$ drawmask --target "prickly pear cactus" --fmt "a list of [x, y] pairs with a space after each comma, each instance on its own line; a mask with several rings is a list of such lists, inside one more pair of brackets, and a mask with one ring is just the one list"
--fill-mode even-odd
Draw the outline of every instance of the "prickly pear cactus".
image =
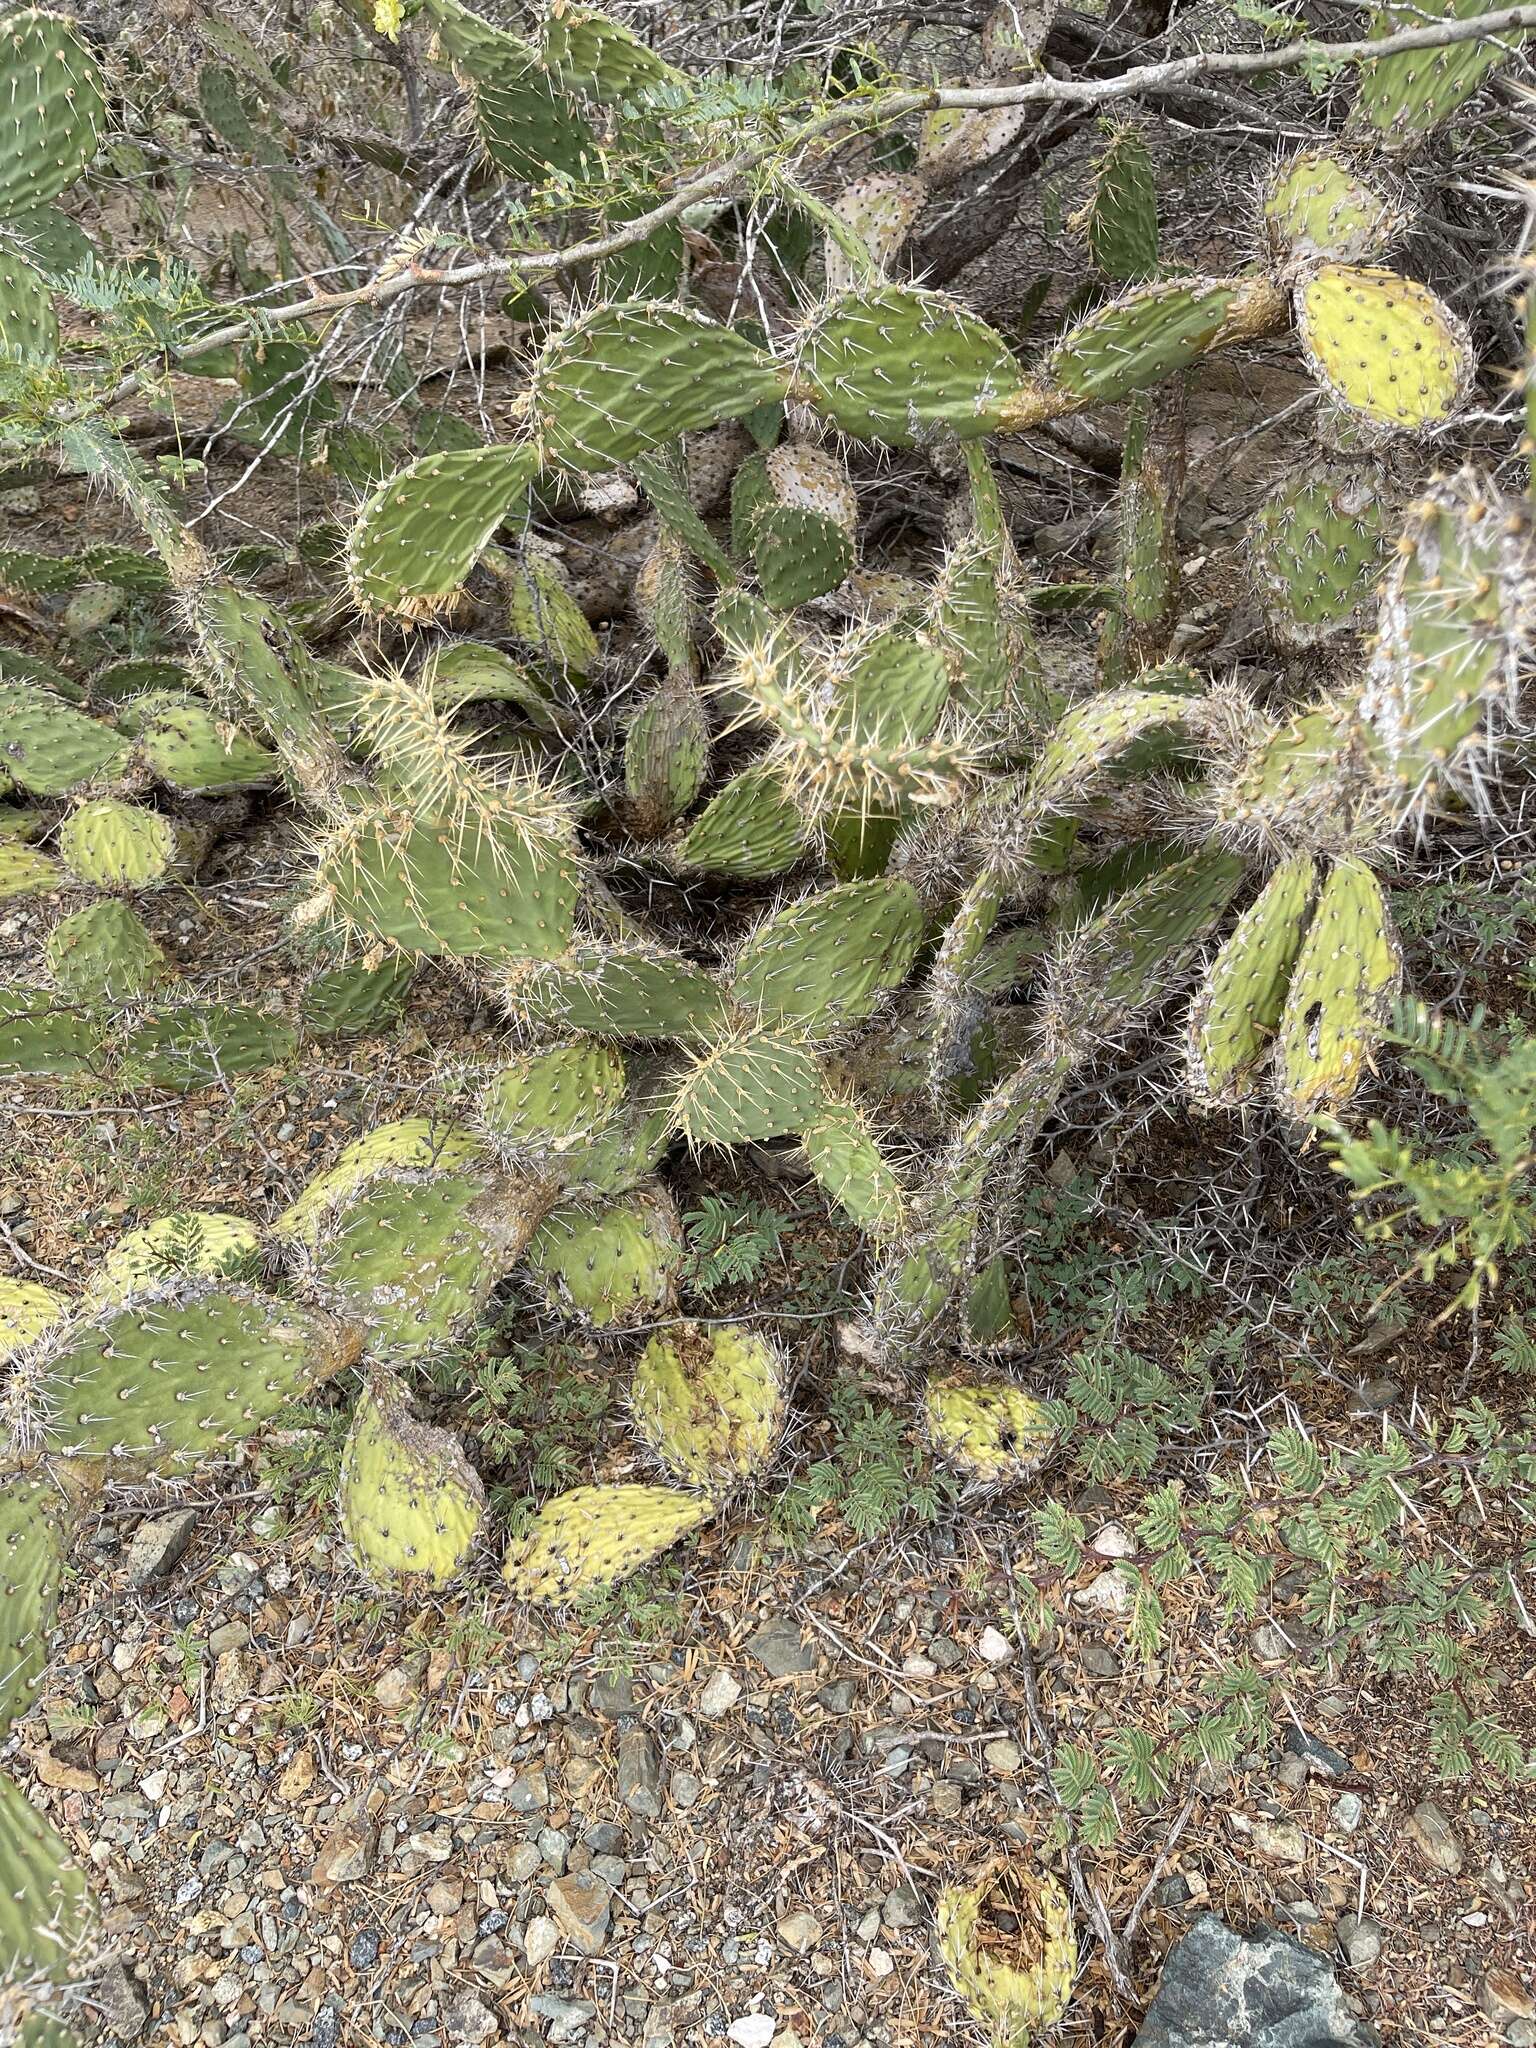
[[931, 1376], [923, 1393], [923, 1417], [928, 1439], [936, 1455], [957, 1470], [968, 1481], [987, 1488], [1006, 1485], [1038, 1469], [1054, 1442], [1056, 1430], [1043, 1403], [1012, 1382], [951, 1374]]
[[[1077, 1949], [1068, 1896], [1053, 1876], [1020, 1870], [1012, 1862], [999, 1859], [988, 1865], [971, 1885], [945, 1887], [935, 1904], [938, 1952], [951, 1985], [995, 2048], [1026, 2048], [1038, 2032], [1056, 2025], [1067, 2009], [1077, 1966]], [[994, 1915], [1006, 1913], [1009, 1932], [1003, 1933]]]
[[385, 1591], [428, 1590], [443, 1587], [458, 1574], [472, 1548], [484, 1513], [484, 1489], [452, 1433], [422, 1424], [412, 1412], [404, 1388], [391, 1376], [379, 1373], [370, 1380], [355, 1409], [343, 1459], [340, 1486], [340, 1521], [359, 1565], [372, 1582]]
[[523, 1534], [510, 1545], [503, 1565], [503, 1581], [517, 1598], [536, 1603], [566, 1604], [627, 1579], [712, 1518], [715, 1508], [708, 1497], [660, 1486], [620, 1484], [583, 1486], [553, 1498], [538, 1511]]
[[784, 1418], [784, 1368], [774, 1344], [749, 1325], [679, 1325], [651, 1339], [636, 1366], [630, 1390], [630, 1407], [638, 1432], [672, 1478], [717, 1498], [762, 1474], [776, 1444]]

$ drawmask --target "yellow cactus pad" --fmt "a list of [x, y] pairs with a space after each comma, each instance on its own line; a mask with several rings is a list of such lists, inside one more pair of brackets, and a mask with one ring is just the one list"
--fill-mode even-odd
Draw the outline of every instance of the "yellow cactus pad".
[[344, 1146], [334, 1165], [316, 1178], [277, 1220], [273, 1234], [314, 1244], [321, 1219], [336, 1202], [365, 1185], [384, 1170], [451, 1171], [483, 1159], [486, 1152], [484, 1141], [471, 1129], [433, 1118], [419, 1117], [379, 1126]]
[[0, 1362], [26, 1348], [64, 1315], [67, 1305], [62, 1298], [40, 1285], [0, 1276]]
[[241, 1276], [247, 1274], [261, 1251], [259, 1231], [243, 1218], [220, 1212], [179, 1211], [160, 1218], [124, 1236], [106, 1255], [85, 1296], [92, 1306], [123, 1301], [136, 1292], [176, 1276], [197, 1277]]
[[[936, 1904], [938, 1951], [952, 1986], [997, 2048], [1026, 2048], [1037, 2030], [1057, 2024], [1067, 2009], [1077, 1962], [1077, 1950], [1068, 1898], [1062, 1886], [1049, 1875], [1025, 1875], [999, 1860], [987, 1866], [972, 1886], [945, 1888]], [[995, 1916], [1007, 1913], [1018, 1931], [1004, 1933]]]
[[503, 1569], [503, 1581], [520, 1598], [534, 1602], [564, 1602], [623, 1581], [712, 1517], [715, 1508], [709, 1498], [660, 1486], [621, 1484], [582, 1486], [549, 1500], [508, 1552]]
[[1298, 289], [1295, 310], [1310, 370], [1340, 404], [1374, 422], [1405, 429], [1426, 428], [1446, 420], [1463, 400], [1474, 366], [1472, 346], [1464, 325], [1425, 287], [1390, 270], [1324, 262]]
[[956, 1374], [930, 1378], [924, 1395], [923, 1412], [929, 1438], [936, 1455], [972, 1479], [988, 1484], [1007, 1484], [1039, 1468], [1053, 1441], [1056, 1432], [1044, 1405], [1020, 1387], [1006, 1380], [983, 1381]]
[[637, 1364], [631, 1390], [631, 1406], [639, 1433], [676, 1479], [714, 1494], [761, 1472], [777, 1441], [784, 1416], [782, 1373], [776, 1347], [746, 1325], [709, 1328], [687, 1324], [651, 1339]]
[[414, 1583], [433, 1588], [444, 1586], [460, 1569], [475, 1539], [484, 1509], [484, 1489], [452, 1433], [425, 1425], [415, 1417], [398, 1382], [381, 1373], [364, 1392], [354, 1413], [341, 1472], [340, 1513], [345, 1534], [363, 1571], [386, 1592]]

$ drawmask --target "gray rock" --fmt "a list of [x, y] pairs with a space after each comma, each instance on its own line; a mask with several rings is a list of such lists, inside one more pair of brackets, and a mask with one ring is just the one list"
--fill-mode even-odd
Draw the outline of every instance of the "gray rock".
[[1284, 1738], [1284, 1750], [1288, 1756], [1302, 1760], [1309, 1772], [1328, 1777], [1337, 1777], [1349, 1774], [1352, 1768], [1349, 1759], [1338, 1750], [1291, 1723], [1287, 1726]]
[[1205, 1914], [1168, 1954], [1156, 1996], [1136, 2037], [1136, 2048], [1373, 2048], [1379, 2037], [1355, 2016], [1325, 1960], [1299, 1942], [1265, 1926], [1249, 1937], [1236, 1933], [1214, 1915]]
[[653, 1820], [660, 1818], [664, 1806], [661, 1760], [656, 1745], [648, 1733], [640, 1728], [632, 1728], [621, 1735], [618, 1748], [617, 1777], [618, 1796], [626, 1808], [636, 1817]]
[[784, 1615], [776, 1615], [764, 1622], [746, 1644], [746, 1649], [774, 1679], [809, 1672], [815, 1669], [815, 1654], [791, 1618]]
[[1423, 1862], [1429, 1869], [1449, 1875], [1460, 1873], [1463, 1860], [1462, 1846], [1449, 1818], [1437, 1804], [1427, 1800], [1420, 1803], [1409, 1816], [1407, 1826], [1408, 1832]]
[[93, 1997], [101, 2008], [107, 2037], [112, 2040], [125, 2042], [138, 2039], [149, 2022], [151, 2008], [148, 1992], [120, 1958], [114, 1958], [93, 1981]]
[[454, 1998], [443, 2012], [443, 2026], [447, 2041], [455, 2048], [479, 2048], [500, 2037], [501, 2027], [497, 2016], [471, 1991], [464, 1991]]
[[855, 1681], [848, 1679], [837, 1679], [820, 1688], [815, 1696], [818, 1704], [831, 1714], [848, 1714], [852, 1709], [856, 1690]]
[[902, 1886], [888, 1893], [882, 1905], [882, 1917], [886, 1926], [894, 1930], [911, 1929], [922, 1924], [925, 1906], [912, 1886]]
[[589, 1703], [594, 1712], [611, 1719], [634, 1711], [634, 1687], [632, 1678], [627, 1674], [606, 1674], [593, 1681], [588, 1697]]
[[723, 1669], [716, 1669], [701, 1692], [698, 1701], [698, 1712], [709, 1718], [717, 1718], [729, 1712], [741, 1695], [742, 1687], [731, 1673]]
[[185, 1553], [199, 1519], [199, 1510], [187, 1508], [158, 1516], [139, 1525], [130, 1543], [126, 1560], [128, 1583], [135, 1588], [143, 1588], [168, 1576]]
[[1357, 1970], [1367, 1969], [1378, 1960], [1382, 1952], [1384, 1931], [1380, 1924], [1369, 1916], [1359, 1916], [1352, 1913], [1341, 1916], [1335, 1933], [1340, 1952], [1351, 1967]]
[[601, 1876], [588, 1872], [570, 1874], [555, 1880], [548, 1888], [548, 1901], [551, 1915], [562, 1934], [589, 1957], [602, 1954], [611, 1922], [612, 1889]]
[[571, 2000], [548, 1994], [537, 1994], [529, 2000], [530, 2011], [551, 2022], [547, 2039], [554, 2047], [577, 2040], [596, 2016], [596, 2006], [588, 2000]]

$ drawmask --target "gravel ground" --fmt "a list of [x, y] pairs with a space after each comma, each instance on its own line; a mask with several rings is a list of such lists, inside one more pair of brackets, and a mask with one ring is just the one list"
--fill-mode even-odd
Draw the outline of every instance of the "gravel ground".
[[[426, 1615], [370, 1600], [323, 1515], [306, 1510], [290, 1525], [248, 1469], [231, 1468], [217, 1492], [113, 1503], [83, 1557], [50, 1676], [9, 1763], [94, 1870], [120, 1960], [103, 1989], [114, 2038], [240, 2048], [282, 2043], [726, 2043], [742, 2048], [895, 2048], [966, 2035], [929, 1956], [932, 1896], [1003, 1843], [1064, 1871], [1030, 1694], [1035, 1683], [1047, 1738], [1167, 1716], [1173, 1662], [1143, 1667], [1127, 1646], [1108, 1568], [1125, 1532], [1105, 1516], [1050, 1647], [1021, 1659], [1000, 1567], [1009, 1527], [967, 1516], [954, 1533], [773, 1557], [740, 1533], [697, 1558], [658, 1639], [619, 1672], [590, 1630], [548, 1631], [478, 1595]], [[1535, 2043], [1530, 1796], [1493, 1784], [1437, 1790], [1417, 1782], [1412, 1697], [1327, 1682], [1279, 1607], [1244, 1647], [1285, 1681], [1295, 1718], [1281, 1751], [1205, 1774], [1182, 1804], [1128, 1819], [1120, 1844], [1080, 1865], [1117, 1934], [1123, 1994], [1079, 1911], [1084, 1967], [1062, 2040], [1127, 2041], [1170, 1943], [1205, 1909], [1243, 1927], [1268, 1919], [1342, 1961], [1342, 1982], [1394, 2041]], [[1200, 1612], [1189, 1608], [1180, 1662], [1201, 1657]]]

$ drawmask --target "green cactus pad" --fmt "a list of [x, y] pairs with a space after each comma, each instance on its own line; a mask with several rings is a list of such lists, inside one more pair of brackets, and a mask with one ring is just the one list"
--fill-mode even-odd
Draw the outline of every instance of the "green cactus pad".
[[139, 730], [137, 740], [139, 755], [156, 779], [182, 793], [216, 793], [269, 786], [280, 779], [281, 767], [276, 755], [244, 734], [223, 728], [205, 706], [193, 702], [162, 708]]
[[638, 1063], [630, 1057], [631, 1087], [617, 1113], [592, 1139], [562, 1162], [566, 1192], [586, 1199], [593, 1196], [613, 1197], [626, 1193], [653, 1174], [672, 1143], [672, 1087], [670, 1067], [664, 1062]]
[[345, 1145], [333, 1166], [318, 1175], [273, 1225], [273, 1235], [312, 1244], [318, 1227], [329, 1210], [376, 1178], [395, 1170], [449, 1174], [487, 1161], [486, 1141], [474, 1130], [439, 1118], [415, 1117], [376, 1127]]
[[66, 884], [69, 878], [57, 862], [33, 847], [0, 840], [0, 902], [51, 892]]
[[1039, 2035], [1054, 2030], [1070, 2004], [1079, 1962], [1071, 1906], [1065, 1887], [1033, 1862], [1010, 1864], [1005, 1855], [992, 1858], [971, 1884], [944, 1886], [936, 1900], [936, 1947], [950, 1986], [968, 2010], [978, 2032], [997, 2048], [1024, 2048]]
[[1331, 260], [1348, 264], [1366, 261], [1383, 253], [1406, 226], [1406, 210], [1394, 200], [1385, 198], [1357, 175], [1347, 162], [1326, 151], [1302, 151], [1277, 166], [1263, 193], [1261, 205], [1264, 238], [1271, 254], [1283, 263]]
[[[63, 1498], [48, 1478], [14, 1471], [0, 1475], [0, 1740], [4, 1739], [13, 1721], [27, 1710], [47, 1662], [47, 1634], [53, 1623], [65, 1557], [66, 1513]], [[0, 1333], [4, 1327], [5, 1305], [0, 1297]]]
[[1434, 486], [1410, 513], [1382, 594], [1378, 630], [1359, 704], [1378, 759], [1390, 772], [1406, 802], [1455, 769], [1485, 731], [1490, 710], [1515, 704], [1517, 681], [1536, 617], [1527, 538], [1511, 507], [1489, 492], [1481, 478], [1466, 473]]
[[677, 845], [677, 859], [682, 867], [738, 880], [764, 879], [792, 868], [807, 856], [812, 846], [803, 810], [793, 802], [781, 779], [763, 764], [754, 764], [738, 773], [704, 808]]
[[1449, 418], [1464, 400], [1476, 363], [1465, 325], [1424, 286], [1390, 270], [1324, 262], [1296, 290], [1296, 316], [1308, 368], [1339, 405], [1374, 423], [1409, 430], [1429, 428]]
[[78, 179], [95, 156], [107, 118], [101, 70], [67, 18], [37, 9], [24, 9], [0, 22], [0, 219], [11, 219], [56, 199]]
[[1001, 421], [999, 401], [1015, 392], [1023, 380], [1019, 365], [1003, 339], [956, 301], [936, 291], [894, 284], [858, 287], [831, 301], [800, 334], [795, 370], [794, 393], [823, 411], [843, 433], [908, 446], [935, 428], [974, 437], [995, 431]]
[[261, 1257], [261, 1233], [245, 1219], [227, 1213], [184, 1210], [168, 1214], [123, 1236], [109, 1251], [87, 1287], [85, 1300], [94, 1307], [124, 1303], [134, 1296], [186, 1279], [256, 1279]]
[[32, 987], [0, 987], [0, 1073], [36, 1075], [93, 1075], [103, 1063], [103, 1051], [96, 1027], [88, 1019], [56, 1005], [54, 998]]
[[707, 1497], [658, 1486], [627, 1484], [582, 1486], [548, 1501], [508, 1550], [502, 1576], [510, 1591], [525, 1601], [547, 1603], [572, 1601], [625, 1580], [714, 1516], [714, 1504]]
[[165, 956], [132, 909], [123, 903], [110, 901], [94, 904], [61, 920], [49, 937], [45, 950], [46, 963], [57, 987], [67, 1000], [89, 1006], [120, 1005], [139, 995], [159, 977], [165, 966]]
[[484, 1489], [453, 1433], [423, 1424], [412, 1411], [404, 1387], [391, 1375], [376, 1373], [358, 1399], [344, 1451], [340, 1479], [340, 1521], [355, 1558], [367, 1577], [385, 1593], [444, 1587], [458, 1574], [471, 1550], [484, 1513]]
[[38, 1284], [0, 1276], [0, 1364], [27, 1347], [62, 1317], [67, 1308], [64, 1299]]
[[545, 22], [542, 60], [552, 77], [566, 91], [580, 93], [606, 106], [632, 100], [656, 85], [684, 83], [683, 76], [621, 23], [598, 11], [565, 5], [549, 14]]
[[[0, 1770], [0, 1868], [6, 1875], [0, 1891], [0, 1988], [9, 1980], [23, 1982], [36, 1976], [56, 1980], [64, 1974], [91, 1927], [92, 1911], [86, 1876], [61, 1835], [8, 1774]], [[34, 2035], [23, 2025], [20, 2048], [34, 2048]], [[54, 2035], [44, 2046], [54, 2048], [60, 2036]]]
[[338, 834], [321, 855], [320, 886], [332, 892], [336, 911], [349, 927], [408, 952], [460, 958], [503, 955], [558, 956], [569, 944], [581, 881], [575, 859], [557, 839], [534, 829], [518, 830], [514, 821], [457, 828], [398, 818], [381, 811], [359, 817]]
[[747, 1029], [733, 1034], [689, 1060], [679, 1075], [672, 1127], [693, 1148], [763, 1141], [802, 1132], [818, 1119], [824, 1105], [824, 1083], [816, 1057], [800, 1039], [772, 1031]]
[[43, 278], [9, 241], [0, 237], [0, 356], [30, 363], [48, 363], [57, 355], [60, 333], [51, 293]]
[[0, 764], [20, 787], [40, 796], [60, 796], [94, 779], [112, 775], [126, 762], [128, 744], [112, 727], [86, 717], [41, 688], [22, 682], [0, 683]]
[[60, 827], [57, 844], [61, 856], [77, 879], [97, 888], [133, 893], [149, 889], [166, 881], [177, 865], [180, 849], [174, 821], [156, 811], [106, 796], [79, 805]]
[[1196, 711], [1198, 703], [1183, 695], [1166, 691], [1127, 689], [1095, 694], [1066, 713], [1043, 747], [1029, 775], [1026, 798], [1032, 818], [1068, 810], [1090, 794], [1106, 768], [1135, 742], [1151, 731], [1183, 723]]
[[1195, 361], [1219, 337], [1237, 294], [1237, 285], [1223, 281], [1195, 280], [1149, 284], [1132, 291], [1071, 329], [1046, 360], [1045, 376], [1075, 398], [1111, 404], [1162, 381]]
[[853, 1103], [828, 1100], [815, 1121], [806, 1127], [801, 1138], [813, 1171], [824, 1192], [866, 1235], [878, 1242], [896, 1235], [907, 1219], [907, 1202], [899, 1179], [880, 1148], [867, 1116]]
[[[1516, 29], [1443, 47], [1406, 51], [1360, 64], [1353, 126], [1370, 130], [1378, 146], [1401, 152], [1412, 150], [1453, 115], [1493, 71], [1508, 60], [1529, 37]], [[1423, 28], [1438, 19], [1469, 20], [1491, 11], [1487, 0], [1396, 0], [1373, 16], [1369, 33], [1380, 39], [1407, 28]]]
[[373, 1176], [360, 1191], [335, 1203], [315, 1233], [310, 1271], [315, 1293], [347, 1318], [365, 1325], [373, 1357], [412, 1358], [448, 1346], [482, 1307], [501, 1278], [512, 1269], [545, 1200], [531, 1189], [478, 1174], [427, 1174], [398, 1169]]
[[674, 1306], [684, 1244], [676, 1207], [663, 1187], [639, 1187], [608, 1203], [569, 1202], [552, 1210], [534, 1233], [527, 1247], [526, 1264], [550, 1306], [597, 1328], [616, 1328], [653, 1319]]
[[586, 677], [598, 658], [598, 640], [572, 592], [564, 568], [557, 557], [530, 543], [524, 547], [505, 577], [508, 627], [522, 645], [536, 654], [557, 676]]
[[898, 627], [849, 637], [832, 671], [833, 732], [872, 749], [890, 748], [897, 753], [905, 744], [925, 740], [938, 721], [949, 695], [949, 674], [940, 648]]
[[1213, 848], [1159, 868], [1065, 937], [1050, 965], [1040, 1015], [1049, 1043], [1071, 1056], [1082, 1057], [1095, 1037], [1139, 1016], [1170, 993], [1237, 890], [1245, 869], [1241, 858]]
[[615, 1050], [591, 1041], [579, 1041], [525, 1054], [491, 1079], [479, 1093], [476, 1103], [477, 1118], [501, 1151], [543, 1169], [561, 1155], [591, 1142], [617, 1114], [625, 1095], [626, 1073], [623, 1059]]
[[625, 742], [624, 767], [628, 809], [625, 816], [638, 837], [656, 837], [693, 804], [709, 770], [710, 734], [708, 718], [696, 689], [676, 676], [670, 677], [643, 704], [630, 722]]
[[357, 1348], [351, 1334], [329, 1318], [246, 1287], [201, 1281], [143, 1296], [84, 1325], [70, 1325], [41, 1351], [41, 1366], [35, 1376], [36, 1428], [50, 1449], [70, 1456], [146, 1460], [154, 1467], [221, 1454], [263, 1426], [285, 1406], [351, 1362]]
[[866, 1017], [884, 994], [905, 981], [923, 937], [924, 914], [916, 892], [905, 882], [882, 879], [834, 885], [775, 912], [748, 938], [736, 956], [729, 983], [730, 998], [741, 1011], [770, 1025], [796, 1025], [811, 1033], [835, 1030]]
[[517, 36], [491, 25], [456, 0], [425, 0], [440, 52], [468, 92], [475, 133], [489, 163], [506, 177], [541, 182], [553, 172], [578, 173], [588, 152], [596, 150], [596, 139], [568, 96], [559, 91], [533, 46]]
[[403, 1007], [415, 974], [410, 960], [390, 958], [372, 966], [363, 963], [327, 969], [313, 976], [302, 991], [301, 1020], [304, 1033], [317, 1038], [381, 1032], [394, 1022]]
[[960, 1373], [930, 1377], [923, 1394], [923, 1417], [927, 1437], [935, 1455], [973, 1482], [986, 1486], [1006, 1486], [1038, 1470], [1055, 1441], [1056, 1429], [1044, 1404], [1008, 1380], [980, 1380]]
[[679, 434], [730, 420], [786, 392], [786, 372], [742, 335], [684, 307], [643, 300], [599, 306], [556, 332], [532, 368], [530, 399], [535, 430], [544, 458], [579, 471], [604, 470], [675, 441]]
[[700, 1325], [685, 1323], [652, 1338], [638, 1361], [631, 1384], [630, 1407], [638, 1433], [674, 1479], [718, 1498], [740, 1483], [760, 1477], [778, 1441], [785, 1413], [783, 1364], [773, 1343], [747, 1325]]
[[1021, 597], [1013, 589], [1000, 544], [973, 533], [951, 548], [940, 567], [932, 595], [930, 632], [946, 663], [952, 701], [965, 713], [981, 719], [993, 718], [1013, 701], [1031, 709], [1042, 694], [1040, 657]]
[[512, 1017], [531, 1028], [566, 1030], [598, 1036], [645, 1040], [703, 1037], [722, 1022], [726, 1012], [725, 992], [706, 970], [659, 948], [632, 943], [625, 945], [590, 944], [575, 947], [560, 960], [518, 960], [507, 969], [502, 985], [503, 998]]
[[1333, 471], [1307, 470], [1267, 496], [1250, 530], [1250, 560], [1271, 621], [1282, 638], [1299, 645], [1308, 645], [1348, 626], [1373, 589], [1387, 564], [1388, 525], [1384, 478], [1373, 466]]
[[520, 444], [443, 452], [424, 456], [377, 487], [365, 502], [348, 541], [346, 567], [351, 594], [362, 610], [413, 620], [430, 617], [450, 604], [501, 524], [521, 508], [538, 465], [532, 449]]
[[561, 715], [547, 684], [499, 648], [471, 640], [445, 643], [431, 652], [422, 672], [429, 684], [433, 706], [442, 713], [451, 713], [473, 703], [502, 703], [514, 706], [536, 729], [555, 733], [561, 729]]
[[149, 1017], [121, 1038], [116, 1048], [118, 1068], [127, 1087], [155, 1087], [181, 1092], [196, 1091], [243, 1073], [255, 1072], [292, 1061], [297, 1051], [297, 1033], [284, 1019], [246, 1005], [186, 1003]]
[[1291, 979], [1279, 1027], [1273, 1071], [1273, 1088], [1280, 1107], [1299, 1120], [1337, 1112], [1349, 1102], [1360, 1085], [1402, 979], [1401, 956], [1381, 884], [1363, 862], [1347, 858], [1333, 867], [1325, 882]]
[[1096, 164], [1092, 193], [1078, 220], [1084, 230], [1094, 265], [1105, 277], [1133, 284], [1151, 276], [1158, 267], [1159, 241], [1156, 188], [1151, 157], [1138, 131], [1126, 126], [1114, 133]]
[[1316, 865], [1310, 857], [1302, 854], [1278, 867], [1255, 902], [1244, 914], [1214, 960], [1191, 1014], [1189, 1036], [1191, 1074], [1196, 1091], [1206, 1100], [1222, 1106], [1237, 1106], [1257, 1091], [1261, 1062], [1271, 1047], [1284, 1008], [1294, 966], [1303, 944], [1316, 877]]

